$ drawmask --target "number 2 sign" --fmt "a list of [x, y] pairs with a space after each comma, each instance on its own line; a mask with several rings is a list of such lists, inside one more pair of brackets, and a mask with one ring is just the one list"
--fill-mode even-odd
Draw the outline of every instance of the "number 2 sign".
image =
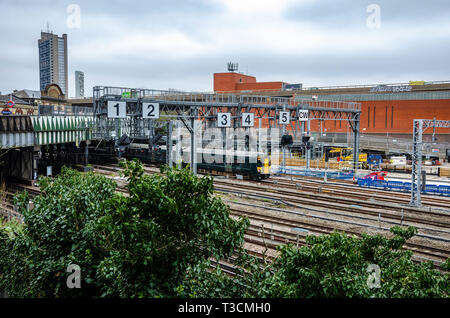
[[159, 103], [144, 103], [142, 104], [143, 118], [145, 118], [156, 119], [160, 117], [159, 108]]

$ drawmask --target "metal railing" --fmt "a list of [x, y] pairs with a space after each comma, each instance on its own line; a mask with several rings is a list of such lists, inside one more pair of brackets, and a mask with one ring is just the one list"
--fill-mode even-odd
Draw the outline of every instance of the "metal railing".
[[[387, 86], [393, 86], [412, 85], [408, 82], [403, 82], [401, 83], [390, 83], [386, 84], [382, 83], [376, 84], [372, 84], [350, 85], [340, 85], [334, 86], [312, 87], [306, 87], [302, 89], [304, 90], [324, 90], [328, 89], [331, 90], [335, 89], [356, 88], [366, 88], [375, 87], [380, 85]], [[424, 85], [431, 85], [446, 84], [450, 84], [450, 80], [445, 80], [443, 81], [425, 81]]]
[[117, 87], [95, 86], [93, 92], [93, 98], [94, 102], [102, 98], [110, 99], [135, 100], [148, 98], [158, 100], [185, 103], [220, 103], [229, 104], [234, 103], [264, 105], [273, 105], [277, 104], [281, 105], [298, 106], [304, 106], [307, 108], [312, 108], [316, 107], [331, 109], [356, 110], [361, 111], [361, 104], [357, 102], [338, 101], [328, 100], [321, 100], [319, 101], [310, 99], [286, 97], [276, 97], [261, 95], [227, 94], [223, 93], [195, 92], [185, 92], [173, 90], [161, 90], [133, 88]]
[[300, 99], [310, 99], [314, 96], [316, 96], [318, 100], [330, 99], [340, 101], [364, 101], [393, 100], [427, 100], [446, 99], [450, 99], [450, 91], [440, 91], [422, 92], [418, 92], [412, 91], [414, 92], [390, 93], [374, 93], [354, 94], [344, 93], [340, 94], [314, 95], [315, 94], [307, 95], [299, 95], [295, 98]]
[[[360, 134], [360, 148], [372, 149], [375, 150], [388, 151], [392, 153], [411, 153], [413, 148], [412, 138], [401, 138], [389, 135], [381, 136], [377, 136], [365, 134]], [[326, 135], [319, 133], [312, 133], [315, 142], [322, 143], [326, 145], [345, 146], [351, 147], [352, 143], [352, 138], [351, 134], [339, 133], [331, 133], [327, 132]], [[431, 142], [431, 135], [427, 135], [427, 139], [423, 143], [423, 150], [424, 154], [445, 157], [446, 149], [450, 149], [450, 143], [444, 142]], [[437, 148], [439, 151], [435, 152]]]
[[69, 106], [63, 105], [65, 106], [57, 105], [38, 105], [38, 115], [55, 116], [79, 116], [83, 115], [85, 116], [89, 115], [93, 115], [93, 108], [91, 107], [75, 106]]

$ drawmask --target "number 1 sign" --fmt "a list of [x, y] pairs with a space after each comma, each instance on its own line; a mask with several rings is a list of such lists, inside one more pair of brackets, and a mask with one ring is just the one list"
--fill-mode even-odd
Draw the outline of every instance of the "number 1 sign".
[[107, 113], [108, 118], [126, 118], [126, 102], [112, 101], [108, 101], [107, 107], [108, 112]]

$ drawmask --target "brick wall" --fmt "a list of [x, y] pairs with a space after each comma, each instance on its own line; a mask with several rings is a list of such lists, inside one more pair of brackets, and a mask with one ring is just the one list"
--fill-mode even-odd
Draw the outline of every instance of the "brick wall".
[[[392, 101], [365, 101], [361, 102], [362, 109], [360, 127], [362, 133], [380, 133], [411, 134], [413, 129], [413, 119], [425, 119], [450, 120], [450, 100], [394, 100]], [[322, 128], [322, 132], [326, 129], [330, 132], [346, 132], [348, 125], [346, 122], [339, 123], [339, 121], [323, 121]], [[320, 131], [319, 121], [312, 121], [311, 126], [312, 130]], [[450, 129], [436, 129], [436, 133], [450, 134]], [[430, 128], [426, 133], [433, 132]]]
[[284, 83], [279, 81], [273, 82], [257, 82], [255, 77], [247, 75], [231, 72], [226, 73], [214, 73], [214, 92], [231, 92], [235, 91], [256, 90], [281, 90]]

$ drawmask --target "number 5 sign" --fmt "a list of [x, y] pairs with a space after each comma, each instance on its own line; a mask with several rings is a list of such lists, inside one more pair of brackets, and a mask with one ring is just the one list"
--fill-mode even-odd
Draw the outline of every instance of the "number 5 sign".
[[160, 117], [159, 108], [159, 103], [142, 103], [143, 117], [144, 118], [156, 119]]
[[285, 111], [281, 111], [280, 114], [279, 119], [279, 123], [281, 124], [285, 124], [285, 125], [289, 124], [290, 120], [290, 112]]

